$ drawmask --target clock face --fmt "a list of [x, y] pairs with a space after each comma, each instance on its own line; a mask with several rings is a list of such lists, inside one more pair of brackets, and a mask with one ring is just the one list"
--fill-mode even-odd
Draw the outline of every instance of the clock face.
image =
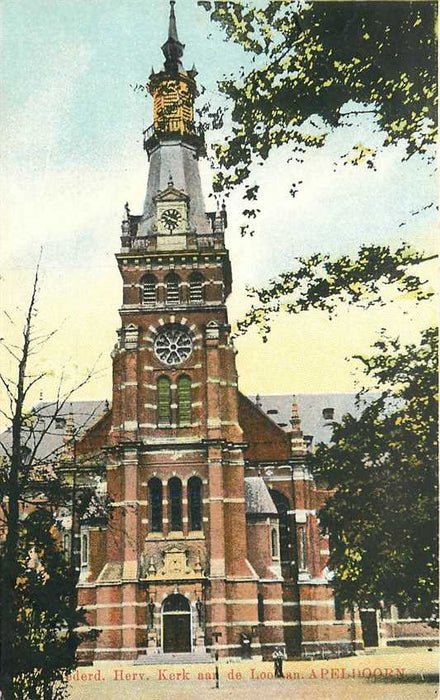
[[170, 208], [163, 212], [161, 216], [161, 221], [164, 227], [171, 232], [178, 227], [182, 219], [182, 214], [178, 210], [174, 208]]
[[154, 347], [154, 352], [157, 358], [163, 363], [168, 366], [178, 365], [187, 359], [191, 354], [193, 346], [190, 333], [184, 327], [168, 327], [160, 331], [155, 338]]

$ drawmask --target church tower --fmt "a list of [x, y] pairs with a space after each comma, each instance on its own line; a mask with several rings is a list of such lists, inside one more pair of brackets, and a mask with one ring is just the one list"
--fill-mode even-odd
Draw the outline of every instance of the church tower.
[[113, 387], [112, 420], [108, 447], [107, 488], [112, 504], [112, 517], [107, 531], [103, 567], [97, 576], [94, 598], [85, 599], [86, 587], [81, 588], [82, 601], [96, 604], [95, 625], [103, 629], [95, 645], [100, 657], [134, 658], [140, 654], [179, 652], [203, 653], [214, 644], [225, 655], [240, 653], [240, 645], [253, 624], [258, 625], [257, 587], [258, 577], [247, 558], [247, 546], [243, 438], [238, 419], [238, 395], [235, 353], [230, 337], [226, 301], [231, 289], [231, 267], [224, 239], [227, 222], [225, 206], [206, 213], [198, 164], [205, 151], [203, 134], [194, 121], [194, 101], [197, 95], [196, 69], [186, 70], [182, 62], [184, 47], [178, 37], [173, 0], [171, 4], [168, 37], [162, 48], [165, 59], [163, 70], [150, 74], [148, 88], [153, 100], [154, 123], [144, 132], [144, 145], [150, 164], [143, 212], [135, 216], [126, 204], [122, 222], [121, 248], [116, 257], [122, 280], [121, 324], [113, 354]]
[[162, 48], [165, 59], [162, 71], [151, 73], [147, 87], [153, 101], [153, 123], [144, 133], [144, 145], [150, 165], [142, 214], [133, 214], [126, 203], [123, 214], [120, 251], [115, 255], [123, 284], [118, 339], [113, 351], [113, 404], [86, 432], [75, 451], [93, 462], [96, 453], [105, 454], [105, 482], [112, 517], [105, 521], [100, 510], [86, 514], [81, 521], [81, 562], [78, 589], [79, 604], [85, 608], [89, 625], [100, 632], [95, 641], [84, 642], [79, 651], [83, 659], [140, 659], [165, 663], [170, 652], [208, 660], [207, 653], [215, 649], [222, 656], [271, 658], [274, 648], [284, 645], [289, 654], [322, 654], [332, 648], [345, 651], [359, 644], [356, 621], [336, 612], [327, 567], [328, 543], [319, 532], [317, 512], [328, 493], [317, 488], [306, 462], [306, 450], [296, 401], [292, 403], [289, 422], [274, 421], [279, 409], [265, 412], [258, 396], [255, 404], [240, 393], [226, 305], [232, 282], [230, 261], [224, 238], [227, 221], [225, 206], [206, 213], [198, 165], [205, 152], [204, 135], [194, 120], [194, 104], [197, 94], [196, 69], [186, 70], [183, 62], [184, 46], [178, 38], [173, 0], [171, 0], [168, 36]]

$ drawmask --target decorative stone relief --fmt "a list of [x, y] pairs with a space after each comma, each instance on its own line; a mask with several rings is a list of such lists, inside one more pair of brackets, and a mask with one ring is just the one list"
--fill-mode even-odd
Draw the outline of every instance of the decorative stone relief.
[[188, 551], [177, 546], [173, 546], [162, 553], [163, 563], [162, 567], [156, 568], [152, 558], [150, 561], [147, 569], [146, 576], [147, 580], [153, 581], [153, 580], [200, 579], [204, 577], [199, 557], [197, 557], [193, 565], [189, 565], [188, 560]]

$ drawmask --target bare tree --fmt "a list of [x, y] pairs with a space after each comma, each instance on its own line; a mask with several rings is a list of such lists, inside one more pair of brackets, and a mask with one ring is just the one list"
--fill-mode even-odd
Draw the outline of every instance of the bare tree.
[[[54, 698], [63, 696], [62, 669], [52, 671], [50, 682], [45, 680], [42, 671], [43, 683], [29, 695], [17, 694], [17, 675], [21, 672], [17, 665], [17, 640], [21, 631], [18, 619], [20, 600], [20, 583], [23, 577], [23, 558], [22, 525], [23, 515], [40, 511], [53, 515], [60, 504], [77, 503], [77, 493], [72, 493], [72, 487], [57, 472], [57, 466], [63, 453], [76, 442], [80, 430], [90, 419], [90, 415], [84, 419], [84, 425], [78, 425], [70, 436], [70, 446], [65, 441], [50, 439], [57, 432], [57, 423], [65, 418], [73, 394], [87, 383], [95, 373], [91, 369], [73, 389], [64, 390], [64, 376], [60, 380], [54, 401], [41, 403], [28, 410], [28, 405], [33, 392], [46, 375], [46, 372], [32, 373], [32, 360], [56, 332], [39, 333], [35, 324], [39, 281], [40, 263], [38, 263], [19, 343], [14, 344], [0, 338], [1, 347], [12, 357], [16, 372], [14, 378], [0, 372], [0, 384], [6, 396], [5, 408], [0, 408], [0, 413], [10, 426], [0, 438], [0, 516], [3, 535], [1, 558], [1, 647], [0, 687], [5, 700], [28, 697]], [[78, 615], [76, 608], [76, 572], [72, 569], [71, 574], [68, 609], [72, 615], [66, 621], [65, 629], [71, 638], [68, 643], [73, 651], [70, 662], [73, 666], [76, 647], [81, 640], [74, 632]], [[61, 691], [50, 690], [54, 677], [59, 685]], [[39, 580], [41, 584], [50, 577], [50, 571], [46, 571]], [[51, 541], [46, 539], [43, 548], [52, 549]], [[53, 550], [52, 563], [58, 555], [56, 545]], [[24, 570], [30, 571], [33, 564], [27, 563]], [[74, 511], [72, 521], [79, 522]], [[75, 471], [78, 465], [73, 457]]]

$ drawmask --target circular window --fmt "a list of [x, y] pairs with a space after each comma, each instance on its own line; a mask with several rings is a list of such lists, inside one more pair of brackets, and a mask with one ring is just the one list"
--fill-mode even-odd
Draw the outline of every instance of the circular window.
[[191, 354], [193, 345], [190, 333], [186, 329], [179, 327], [168, 327], [160, 331], [157, 335], [154, 344], [154, 353], [159, 360], [167, 366], [171, 366], [179, 364], [186, 360]]

